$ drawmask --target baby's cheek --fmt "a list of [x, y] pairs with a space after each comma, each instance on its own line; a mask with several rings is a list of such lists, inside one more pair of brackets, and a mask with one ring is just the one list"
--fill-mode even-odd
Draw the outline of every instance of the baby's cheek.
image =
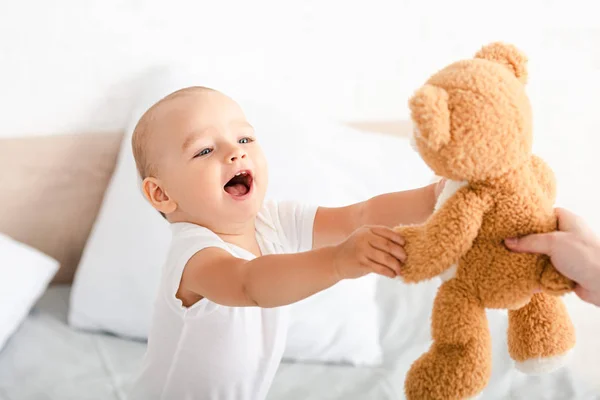
[[268, 161], [262, 151], [259, 151], [257, 155], [253, 157], [253, 160], [252, 160], [256, 170], [262, 175], [266, 176], [268, 171]]

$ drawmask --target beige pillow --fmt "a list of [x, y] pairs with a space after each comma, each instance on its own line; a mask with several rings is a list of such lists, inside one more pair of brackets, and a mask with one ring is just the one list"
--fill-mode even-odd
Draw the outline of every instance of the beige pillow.
[[101, 203], [103, 195], [115, 165], [122, 133], [101, 133], [0, 139], [0, 183], [2, 191], [0, 202], [0, 231], [43, 252], [59, 261], [61, 266], [53, 282], [70, 283]]

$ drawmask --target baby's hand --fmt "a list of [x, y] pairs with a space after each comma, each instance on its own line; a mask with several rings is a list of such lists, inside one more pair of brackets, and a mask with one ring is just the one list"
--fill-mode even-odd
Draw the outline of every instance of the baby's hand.
[[334, 265], [340, 279], [350, 279], [360, 277], [372, 272], [392, 278], [396, 277], [400, 273], [401, 264], [406, 258], [406, 254], [402, 246], [404, 242], [403, 238], [388, 227], [363, 227], [357, 230], [343, 242], [336, 246]]

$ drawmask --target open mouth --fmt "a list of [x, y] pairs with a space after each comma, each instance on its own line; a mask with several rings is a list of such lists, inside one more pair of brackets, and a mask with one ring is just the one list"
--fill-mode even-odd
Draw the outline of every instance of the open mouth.
[[227, 193], [234, 197], [241, 197], [249, 193], [252, 187], [253, 178], [250, 171], [240, 171], [234, 176], [225, 184], [224, 189]]

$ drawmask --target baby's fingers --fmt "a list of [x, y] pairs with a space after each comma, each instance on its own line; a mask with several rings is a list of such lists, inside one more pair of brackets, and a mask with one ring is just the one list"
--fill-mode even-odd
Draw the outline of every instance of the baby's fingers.
[[370, 242], [371, 246], [376, 249], [390, 254], [402, 262], [406, 262], [406, 253], [403, 247], [395, 242], [392, 241], [380, 236], [374, 236]]
[[368, 266], [371, 271], [380, 275], [382, 275], [393, 279], [394, 278], [396, 277], [396, 273], [394, 271], [387, 267], [372, 261], [369, 261], [369, 265]]
[[399, 275], [401, 270], [401, 264], [399, 260], [388, 253], [384, 251], [379, 250], [373, 247], [372, 250], [368, 256], [367, 256], [370, 261], [376, 264], [388, 268], [392, 272], [393, 276]]
[[378, 236], [389, 240], [401, 246], [405, 244], [404, 238], [399, 234], [393, 230], [387, 227], [383, 226], [375, 226], [370, 228], [372, 233]]

